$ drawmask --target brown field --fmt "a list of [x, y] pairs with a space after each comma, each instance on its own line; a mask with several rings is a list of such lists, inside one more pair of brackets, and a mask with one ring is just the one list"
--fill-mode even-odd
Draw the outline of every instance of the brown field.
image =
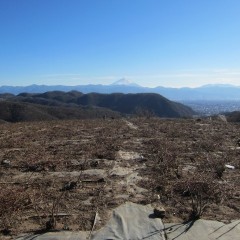
[[[99, 228], [107, 222], [111, 210], [127, 201], [143, 204], [147, 204], [159, 201], [166, 210], [165, 222], [179, 222], [198, 217], [217, 220], [227, 222], [231, 220], [240, 218], [240, 149], [240, 125], [218, 121], [202, 120], [176, 119], [172, 120], [155, 118], [132, 118], [126, 119], [56, 121], [0, 124], [0, 230], [2, 235], [14, 235], [24, 232], [32, 232], [46, 229], [85, 230], [91, 230], [97, 210], [100, 217], [95, 228]], [[226, 168], [226, 164], [233, 165], [235, 169]]]

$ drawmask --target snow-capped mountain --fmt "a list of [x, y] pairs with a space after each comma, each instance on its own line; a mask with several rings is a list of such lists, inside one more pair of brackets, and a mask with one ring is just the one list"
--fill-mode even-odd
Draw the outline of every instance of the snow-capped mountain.
[[110, 85], [117, 85], [132, 86], [139, 87], [139, 85], [128, 80], [128, 79], [123, 78], [119, 80], [118, 80]]

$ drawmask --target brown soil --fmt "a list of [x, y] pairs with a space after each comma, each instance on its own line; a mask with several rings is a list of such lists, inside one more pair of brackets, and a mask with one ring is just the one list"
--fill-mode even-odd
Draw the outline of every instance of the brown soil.
[[[239, 160], [240, 152], [238, 141], [240, 137], [240, 125], [218, 121], [202, 120], [171, 120], [154, 118], [150, 119], [138, 118], [128, 119], [59, 121], [7, 124], [2, 124], [0, 131], [0, 217], [0, 229], [2, 233], [15, 235], [23, 232], [32, 232], [47, 228], [45, 227], [53, 215], [56, 223], [55, 229], [83, 230], [91, 231], [97, 211], [100, 218], [97, 222], [96, 229], [105, 224], [109, 217], [111, 210], [127, 201], [143, 204], [152, 203], [158, 201], [166, 210], [165, 222], [180, 222], [188, 219], [192, 213], [193, 207], [197, 204], [207, 206], [201, 214], [201, 218], [227, 221], [240, 218], [240, 164]], [[225, 168], [226, 164], [233, 165], [235, 169]]]

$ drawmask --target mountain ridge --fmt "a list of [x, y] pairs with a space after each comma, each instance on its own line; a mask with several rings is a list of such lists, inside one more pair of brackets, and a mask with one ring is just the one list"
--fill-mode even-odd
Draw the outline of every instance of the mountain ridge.
[[64, 85], [38, 85], [34, 84], [27, 86], [4, 86], [0, 87], [0, 93], [6, 93], [19, 94], [23, 92], [34, 93], [42, 93], [50, 91], [61, 91], [68, 92], [74, 90], [81, 92], [85, 94], [93, 92], [106, 94], [115, 93], [156, 93], [161, 95], [171, 100], [177, 101], [196, 100], [240, 100], [240, 87], [238, 86], [221, 84], [213, 85], [206, 85], [201, 87], [193, 88], [186, 88], [188, 87], [180, 88], [171, 88], [159, 86], [154, 88], [143, 87], [138, 85], [115, 84], [107, 85], [93, 85], [95, 84], [83, 85], [70, 86]]

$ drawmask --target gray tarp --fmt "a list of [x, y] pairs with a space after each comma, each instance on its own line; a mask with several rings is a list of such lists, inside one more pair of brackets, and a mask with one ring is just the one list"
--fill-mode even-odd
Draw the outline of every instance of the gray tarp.
[[[167, 236], [166, 240], [240, 240], [240, 220], [227, 224], [222, 223], [222, 222], [206, 220], [200, 220], [183, 224], [165, 224], [165, 229], [161, 220], [161, 219], [153, 217], [153, 210], [151, 206], [144, 206], [132, 203], [127, 203], [115, 209], [109, 222], [101, 229], [92, 234], [91, 240], [133, 240], [165, 240], [164, 231]], [[37, 240], [85, 240], [89, 236], [89, 232], [53, 232], [37, 235], [26, 236], [16, 239], [21, 240], [28, 240], [32, 239]]]
[[165, 224], [165, 232], [167, 233], [168, 239], [169, 240], [240, 240], [240, 220], [236, 221], [234, 221], [228, 225], [218, 221], [202, 220], [201, 219], [194, 222], [190, 222], [187, 224]]
[[104, 240], [108, 239], [108, 240], [112, 239], [137, 240], [143, 239], [150, 240], [164, 240], [163, 224], [161, 219], [152, 217], [153, 213], [153, 210], [151, 206], [144, 206], [132, 203], [127, 203], [119, 207], [113, 211], [112, 218], [105, 227], [96, 232], [92, 238], [92, 240]]

